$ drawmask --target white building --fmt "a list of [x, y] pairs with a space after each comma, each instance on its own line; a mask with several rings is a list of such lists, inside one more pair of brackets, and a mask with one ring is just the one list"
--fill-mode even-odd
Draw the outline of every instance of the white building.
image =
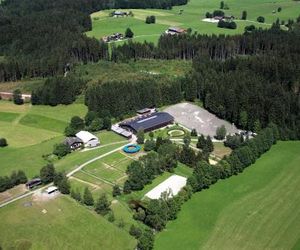
[[81, 131], [77, 133], [76, 136], [77, 137], [83, 141], [85, 147], [95, 147], [99, 145], [100, 145], [100, 140], [94, 135], [87, 131]]
[[56, 186], [51, 186], [46, 189], [47, 194], [50, 194], [55, 192], [59, 190], [58, 189]]
[[145, 196], [151, 199], [157, 199], [161, 198], [161, 194], [165, 192], [167, 192], [169, 197], [171, 197], [177, 195], [180, 190], [185, 186], [187, 182], [187, 178], [177, 175], [173, 175], [171, 176], [163, 182], [158, 185], [146, 194]]

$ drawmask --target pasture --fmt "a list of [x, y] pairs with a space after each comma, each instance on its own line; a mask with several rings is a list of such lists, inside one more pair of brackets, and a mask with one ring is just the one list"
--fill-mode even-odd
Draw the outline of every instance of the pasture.
[[280, 142], [248, 168], [241, 174], [219, 182], [208, 189], [193, 195], [192, 199], [184, 204], [177, 220], [169, 222], [165, 230], [156, 236], [155, 249], [205, 249], [299, 249], [300, 236], [300, 193], [296, 191], [300, 189], [300, 173], [299, 169], [300, 155], [300, 141], [290, 141], [288, 142]]
[[[38, 174], [41, 167], [48, 162], [43, 157], [52, 153], [54, 145], [63, 141], [64, 137], [63, 132], [72, 116], [77, 115], [83, 117], [88, 109], [83, 104], [59, 105], [55, 107], [45, 106], [34, 106], [27, 104], [19, 106], [7, 101], [0, 101], [0, 137], [6, 138], [8, 142], [8, 146], [0, 149], [1, 167], [0, 172], [0, 176], [9, 175], [14, 170], [24, 170], [28, 177], [30, 178]], [[60, 160], [54, 159], [54, 163], [58, 170], [68, 171], [77, 165], [83, 163], [91, 158], [95, 157], [102, 153], [105, 153], [126, 143], [126, 140], [112, 132], [102, 131], [96, 134], [100, 138], [102, 147], [90, 151], [82, 152], [75, 152]]]
[[[121, 249], [133, 249], [136, 243], [134, 239], [124, 230], [114, 225], [101, 216], [79, 204], [67, 196], [61, 196], [51, 201], [32, 201], [28, 198], [19, 201], [1, 209], [0, 214], [1, 221], [0, 230], [1, 231], [0, 238], [1, 246], [5, 249]], [[27, 202], [33, 202], [28, 206], [23, 206]], [[41, 212], [45, 209], [46, 213]]]
[[[104, 36], [118, 32], [124, 34], [127, 27], [131, 28], [135, 35], [134, 40], [142, 42], [145, 40], [149, 42], [157, 42], [160, 35], [170, 26], [178, 26], [184, 28], [192, 28], [192, 30], [202, 34], [224, 34], [231, 35], [244, 32], [244, 27], [253, 24], [257, 27], [268, 28], [278, 18], [285, 21], [291, 18], [294, 19], [299, 16], [299, 1], [287, 0], [267, 1], [269, 0], [249, 0], [245, 1], [239, 0], [233, 0], [223, 1], [229, 6], [229, 10], [225, 10], [226, 15], [232, 15], [239, 19], [241, 19], [242, 11], [246, 10], [248, 14], [247, 20], [236, 20], [237, 24], [237, 29], [233, 30], [217, 28], [217, 24], [202, 21], [205, 17], [205, 13], [219, 9], [220, 4], [220, 0], [190, 0], [187, 5], [174, 7], [170, 10], [149, 9], [143, 10], [131, 9], [135, 17], [121, 17], [119, 18], [109, 17], [109, 13], [113, 10], [107, 10], [94, 13], [91, 15], [93, 28], [87, 35], [99, 39]], [[156, 16], [156, 24], [145, 24], [145, 17], [151, 15]], [[258, 16], [265, 16], [265, 24], [258, 23], [256, 20]], [[277, 12], [278, 6], [282, 8], [282, 12]], [[183, 14], [179, 14], [181, 9]]]

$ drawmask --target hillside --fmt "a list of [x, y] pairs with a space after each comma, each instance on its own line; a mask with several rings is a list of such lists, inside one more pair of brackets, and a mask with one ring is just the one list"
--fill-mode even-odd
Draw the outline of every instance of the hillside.
[[293, 249], [299, 249], [300, 229], [299, 225], [300, 215], [300, 201], [299, 197], [300, 179], [299, 163], [300, 159], [300, 141], [295, 142], [280, 142], [264, 155], [252, 166], [246, 170], [241, 175], [219, 182], [210, 188], [194, 195], [191, 200], [184, 204], [177, 220], [170, 222], [165, 230], [156, 237], [155, 249], [191, 249]]
[[[234, 30], [218, 28], [216, 23], [203, 22], [206, 12], [212, 12], [219, 9], [220, 5], [220, 0], [206, 1], [190, 0], [187, 5], [174, 7], [170, 10], [148, 9], [130, 9], [134, 15], [133, 17], [127, 17], [119, 18], [109, 17], [109, 13], [113, 10], [108, 10], [96, 12], [91, 15], [92, 21], [92, 30], [87, 32], [87, 35], [99, 39], [103, 36], [109, 35], [117, 32], [124, 33], [127, 27], [131, 28], [135, 35], [134, 41], [138, 41], [143, 42], [144, 40], [152, 42], [157, 42], [160, 35], [170, 26], [176, 26], [184, 28], [190, 28], [200, 34], [231, 34], [243, 33], [245, 26], [253, 24], [257, 27], [270, 28], [271, 24], [278, 18], [287, 22], [291, 18], [296, 18], [299, 14], [299, 2], [290, 0], [283, 0], [275, 1], [261, 0], [241, 1], [235, 0], [223, 1], [228, 5], [229, 9], [224, 11], [227, 16], [233, 15], [236, 19], [240, 19], [243, 11], [247, 11], [247, 20], [237, 20], [237, 29]], [[152, 15], [156, 17], [156, 24], [145, 24], [146, 17]], [[265, 23], [257, 23], [257, 16], [265, 16]], [[277, 12], [278, 7], [282, 8], [282, 12]], [[277, 13], [272, 13], [275, 9]]]

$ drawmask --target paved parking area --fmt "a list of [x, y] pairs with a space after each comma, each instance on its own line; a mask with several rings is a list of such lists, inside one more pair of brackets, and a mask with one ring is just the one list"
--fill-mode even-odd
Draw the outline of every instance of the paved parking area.
[[235, 126], [228, 122], [224, 120], [220, 119], [213, 114], [202, 108], [196, 105], [189, 103], [182, 103], [173, 105], [165, 109], [164, 111], [169, 113], [174, 117], [176, 122], [180, 124], [189, 129], [195, 128], [199, 134], [214, 136], [216, 133], [216, 129], [222, 125], [225, 125], [226, 129], [229, 134], [238, 132], [239, 131]]

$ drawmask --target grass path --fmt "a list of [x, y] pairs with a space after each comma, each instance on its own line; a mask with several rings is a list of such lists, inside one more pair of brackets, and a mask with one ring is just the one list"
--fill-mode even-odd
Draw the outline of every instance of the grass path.
[[197, 249], [228, 249], [233, 250], [238, 249], [291, 249], [299, 244], [300, 236], [300, 191], [300, 171], [299, 167], [300, 159], [300, 140], [290, 142], [280, 142], [248, 168], [241, 174], [219, 182], [207, 190], [194, 194], [191, 200], [184, 204], [177, 220], [168, 223], [166, 230], [158, 234], [155, 245], [155, 249], [174, 250], [185, 248], [190, 250]]

